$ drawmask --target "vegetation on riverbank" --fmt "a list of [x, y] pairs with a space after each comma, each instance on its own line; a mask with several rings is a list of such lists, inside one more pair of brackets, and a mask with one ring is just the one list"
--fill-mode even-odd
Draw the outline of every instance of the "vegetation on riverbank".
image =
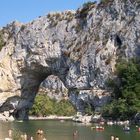
[[38, 94], [35, 99], [35, 100], [34, 104], [31, 110], [30, 111], [30, 115], [39, 116], [57, 115], [60, 116], [71, 116], [75, 114], [76, 112], [75, 108], [74, 107], [69, 101], [70, 100], [62, 100], [59, 102], [56, 101], [49, 98], [47, 95], [43, 94]]
[[108, 117], [110, 117], [114, 119], [118, 119], [119, 118], [123, 120], [132, 118], [137, 112], [140, 112], [140, 60], [136, 59], [132, 59], [128, 61], [124, 60], [120, 60], [117, 64], [116, 69], [116, 77], [118, 78], [113, 79], [109, 79], [107, 85], [108, 83], [108, 87], [110, 87], [113, 91], [112, 99], [113, 99], [110, 104], [106, 105], [103, 109], [103, 116]]

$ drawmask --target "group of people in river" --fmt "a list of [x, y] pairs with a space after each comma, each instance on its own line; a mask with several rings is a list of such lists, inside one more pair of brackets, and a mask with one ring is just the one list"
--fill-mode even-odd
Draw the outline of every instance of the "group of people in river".
[[111, 136], [111, 140], [119, 140], [119, 137]]
[[[36, 132], [36, 134], [37, 140], [47, 140], [44, 136], [44, 131], [42, 129], [38, 129]], [[27, 134], [25, 133], [23, 134], [22, 134], [19, 136], [21, 140], [34, 140], [34, 138], [32, 137], [27, 136]], [[10, 137], [6, 138], [4, 139], [6, 140], [14, 140], [12, 139], [13, 135], [14, 132], [10, 129], [9, 131], [8, 129], [8, 136]], [[100, 126], [95, 126], [97, 127], [91, 127], [91, 130], [94, 129], [97, 131], [103, 131], [106, 129], [102, 126], [98, 127]], [[75, 130], [73, 133], [73, 139], [76, 140], [78, 137], [78, 130]], [[110, 138], [110, 140], [120, 140], [119, 137], [115, 136], [112, 135]], [[137, 130], [140, 134], [140, 127], [139, 126], [135, 126], [137, 127]], [[126, 128], [125, 126], [124, 128]]]
[[[42, 129], [38, 129], [36, 133], [37, 137], [36, 135], [37, 139], [38, 140], [47, 140], [44, 136], [44, 131]], [[19, 139], [24, 140], [33, 140], [35, 139], [31, 136], [32, 137], [28, 137], [26, 133], [22, 134], [19, 136]], [[8, 131], [8, 136], [10, 137], [6, 138], [4, 139], [6, 140], [14, 140], [12, 139], [13, 135], [14, 132], [10, 129]], [[74, 140], [76, 139], [78, 135], [78, 131], [76, 129], [73, 133], [73, 136]]]
[[[38, 140], [47, 140], [44, 136], [44, 131], [42, 129], [38, 129], [36, 133], [37, 137], [36, 135], [37, 139]], [[24, 140], [33, 140], [35, 139], [31, 136], [32, 137], [27, 136], [27, 135], [25, 132], [23, 135], [22, 133], [19, 137], [19, 139]], [[8, 131], [8, 136], [10, 137], [4, 139], [7, 140], [13, 140], [14, 138], [13, 137], [14, 133], [13, 135], [14, 132], [10, 129]]]
[[[110, 140], [120, 140], [119, 137], [115, 136], [117, 137], [114, 136], [111, 136]], [[126, 131], [130, 131], [130, 127], [128, 126], [124, 126], [123, 130]], [[140, 134], [140, 127], [136, 126], [137, 127], [139, 128], [137, 129]]]

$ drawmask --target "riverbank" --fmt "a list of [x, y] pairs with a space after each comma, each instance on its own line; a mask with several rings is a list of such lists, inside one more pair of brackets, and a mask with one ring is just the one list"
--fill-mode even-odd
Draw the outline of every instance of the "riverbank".
[[29, 120], [72, 120], [73, 116], [59, 116], [55, 115], [51, 115], [49, 116], [43, 117], [29, 116]]
[[98, 123], [102, 125], [106, 124], [107, 125], [109, 126], [114, 125], [123, 125], [121, 126], [125, 125], [129, 125], [132, 123], [128, 120], [124, 121], [120, 121], [106, 120], [101, 120], [99, 121], [98, 119], [95, 121], [92, 116], [86, 116], [88, 115], [81, 116], [83, 115], [79, 116], [64, 116], [50, 115], [51, 116], [41, 117], [33, 116], [29, 116], [29, 120], [61, 120], [59, 121], [63, 120], [61, 121], [66, 120], [68, 120], [81, 123], [87, 124], [91, 123], [90, 124]]

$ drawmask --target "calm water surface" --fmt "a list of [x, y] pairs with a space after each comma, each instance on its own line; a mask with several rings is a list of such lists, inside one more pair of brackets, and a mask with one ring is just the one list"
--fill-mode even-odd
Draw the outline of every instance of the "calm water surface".
[[[127, 133], [123, 131], [121, 126], [105, 126], [105, 131], [101, 132], [98, 132], [94, 130], [91, 130], [92, 125], [88, 126], [83, 125], [83, 124], [71, 122], [72, 121], [67, 121], [63, 122], [51, 120], [31, 120], [33, 121], [21, 122], [0, 122], [0, 138], [4, 138], [4, 137], [8, 136], [8, 130], [11, 129], [15, 129], [27, 134], [31, 136], [35, 136], [35, 132], [40, 128], [45, 132], [45, 136], [47, 139], [48, 140], [110, 140], [110, 136], [113, 135], [117, 136], [121, 139], [119, 140], [140, 140], [140, 133], [138, 133], [136, 128], [133, 126], [131, 127], [131, 131], [128, 133]], [[76, 130], [78, 130], [78, 135], [77, 137], [73, 137], [73, 132]]]

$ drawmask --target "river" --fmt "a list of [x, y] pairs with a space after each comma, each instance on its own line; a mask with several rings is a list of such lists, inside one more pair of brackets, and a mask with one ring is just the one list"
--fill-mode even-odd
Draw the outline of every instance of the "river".
[[[122, 130], [122, 126], [105, 126], [105, 131], [99, 132], [98, 132], [94, 130], [95, 129], [91, 130], [92, 125], [88, 125], [88, 126], [78, 123], [75, 123], [70, 121], [66, 121], [62, 122], [53, 120], [29, 120], [31, 121], [19, 122], [0, 122], [0, 138], [3, 138], [8, 136], [8, 130], [11, 129], [15, 129], [27, 134], [35, 137], [35, 132], [40, 128], [43, 130], [47, 139], [48, 140], [110, 140], [110, 136], [112, 135], [117, 136], [121, 139], [119, 140], [140, 140], [140, 133], [138, 133], [136, 127], [132, 126], [130, 132], [127, 133]], [[73, 132], [77, 130], [78, 132], [78, 133], [76, 137], [73, 137]]]

